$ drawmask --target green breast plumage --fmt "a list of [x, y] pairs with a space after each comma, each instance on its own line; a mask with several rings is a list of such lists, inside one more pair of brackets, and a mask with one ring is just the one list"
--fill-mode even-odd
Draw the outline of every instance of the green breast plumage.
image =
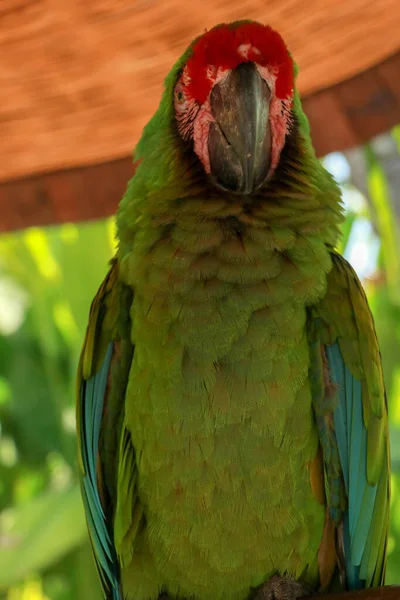
[[135, 353], [126, 398], [126, 419], [136, 453], [139, 477], [139, 495], [146, 514], [147, 526], [136, 552], [150, 558], [136, 561], [151, 577], [167, 587], [171, 595], [196, 593], [198, 599], [245, 598], [249, 586], [260, 584], [275, 570], [300, 576], [306, 570], [311, 579], [316, 577], [318, 549], [323, 529], [324, 509], [312, 495], [308, 466], [317, 452], [318, 438], [312, 412], [311, 393], [308, 379], [309, 353], [306, 326], [306, 307], [324, 294], [330, 262], [328, 251], [317, 235], [295, 235], [292, 230], [252, 223], [244, 211], [217, 217], [201, 215], [194, 206], [192, 213], [177, 217], [173, 227], [146, 252], [139, 246], [121, 262], [125, 280], [135, 280], [135, 297], [131, 312]]

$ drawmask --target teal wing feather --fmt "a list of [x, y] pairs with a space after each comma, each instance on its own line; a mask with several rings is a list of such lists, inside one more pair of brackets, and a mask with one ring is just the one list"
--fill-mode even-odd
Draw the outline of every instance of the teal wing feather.
[[109, 600], [123, 600], [120, 584], [120, 574], [119, 563], [114, 540], [113, 517], [117, 501], [115, 487], [107, 472], [115, 472], [117, 468], [107, 468], [109, 446], [116, 465], [118, 458], [118, 436], [115, 431], [116, 422], [111, 423], [103, 421], [105, 413], [110, 421], [112, 411], [112, 401], [119, 403], [114, 413], [120, 413], [126, 386], [126, 372], [119, 382], [117, 395], [112, 388], [112, 366], [118, 366], [118, 372], [121, 373], [121, 334], [119, 324], [121, 313], [121, 298], [118, 292], [118, 264], [114, 261], [110, 270], [92, 304], [87, 331], [78, 371], [77, 390], [77, 431], [82, 494], [89, 534], [96, 563], [105, 597]]
[[351, 589], [380, 585], [384, 582], [389, 504], [389, 452], [387, 410], [380, 355], [372, 318], [363, 289], [353, 269], [340, 255], [333, 253], [332, 257], [333, 267], [329, 275], [327, 294], [323, 301], [312, 310], [312, 350], [314, 377], [314, 406], [323, 452], [327, 485], [327, 496], [331, 515], [338, 528], [340, 544], [338, 555], [342, 557], [347, 586]]
[[98, 372], [87, 380], [82, 382], [80, 393], [81, 412], [80, 437], [84, 473], [81, 486], [86, 516], [94, 553], [103, 587], [113, 600], [123, 600], [119, 590], [119, 580], [118, 563], [114, 547], [112, 530], [111, 525], [106, 518], [100, 498], [98, 483], [98, 459], [100, 432], [100, 427], [105, 400], [106, 389], [114, 344], [110, 343], [103, 362]]

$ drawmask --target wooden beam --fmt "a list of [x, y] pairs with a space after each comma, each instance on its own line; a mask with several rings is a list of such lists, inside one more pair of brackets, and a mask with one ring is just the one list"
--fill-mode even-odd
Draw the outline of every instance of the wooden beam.
[[[97, 164], [44, 173], [0, 183], [0, 231], [10, 231], [28, 227], [100, 219], [114, 214], [133, 172], [132, 159], [129, 156]], [[381, 132], [388, 130], [400, 122], [400, 87], [398, 75], [400, 71], [400, 52], [382, 63], [346, 81], [303, 98], [303, 107], [309, 119], [314, 146], [318, 157], [330, 152], [343, 150], [362, 144]]]
[[303, 101], [303, 106], [309, 120], [314, 147], [318, 156], [322, 156], [335, 151], [342, 151], [362, 144], [381, 133], [388, 131], [400, 122], [400, 84], [399, 80], [400, 66], [400, 51], [380, 64], [367, 70], [348, 80], [335, 85], [325, 90], [321, 90], [306, 97]]
[[379, 64], [399, 51], [400, 12], [397, 0], [313, 0], [312, 8], [302, 0], [229, 0], [202, 0], [194, 10], [190, 2], [179, 0], [160, 2], [153, 0], [118, 1], [58, 0], [0, 0], [0, 182], [35, 174], [112, 161], [130, 154], [144, 126], [158, 106], [165, 76], [194, 38], [217, 23], [249, 18], [273, 26], [281, 34], [299, 67], [298, 88], [303, 97], [346, 80]]
[[0, 232], [16, 230], [32, 226], [41, 226], [71, 222], [79, 222], [104, 218], [114, 214], [121, 198], [125, 191], [127, 183], [134, 173], [132, 159], [128, 157], [106, 163], [42, 174], [0, 184], [0, 209], [1, 213], [0, 226]]

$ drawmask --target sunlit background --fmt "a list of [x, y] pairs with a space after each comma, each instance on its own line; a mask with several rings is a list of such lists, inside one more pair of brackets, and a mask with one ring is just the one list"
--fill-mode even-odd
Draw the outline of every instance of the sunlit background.
[[[106, 272], [108, 262], [115, 250], [113, 221], [109, 219], [95, 223], [31, 229], [0, 237], [0, 596], [8, 600], [86, 600], [99, 597], [98, 585], [89, 546], [77, 479], [75, 440], [74, 402], [75, 373], [91, 301]], [[387, 583], [400, 583], [400, 369], [400, 244], [399, 239], [400, 189], [392, 175], [400, 170], [400, 130], [396, 129], [367, 145], [346, 154], [330, 154], [322, 161], [342, 185], [346, 215], [340, 249], [351, 262], [362, 279], [373, 311], [381, 347], [388, 394], [392, 448], [392, 506], [388, 552]]]

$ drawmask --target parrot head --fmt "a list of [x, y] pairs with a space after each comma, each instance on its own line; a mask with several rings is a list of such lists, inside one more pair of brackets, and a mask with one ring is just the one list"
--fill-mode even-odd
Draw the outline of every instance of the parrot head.
[[264, 185], [274, 173], [292, 123], [292, 108], [294, 89], [294, 64], [281, 36], [271, 28], [254, 22], [239, 22], [229, 25], [219, 25], [195, 40], [189, 51], [174, 88], [174, 111], [179, 134], [183, 141], [191, 144], [206, 174], [214, 185], [223, 190], [244, 195], [250, 194]]

